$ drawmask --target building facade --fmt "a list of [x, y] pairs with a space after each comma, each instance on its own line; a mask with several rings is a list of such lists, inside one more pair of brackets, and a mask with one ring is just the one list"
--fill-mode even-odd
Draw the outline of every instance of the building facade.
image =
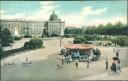
[[57, 15], [56, 15], [54, 11], [53, 10], [53, 15], [52, 13], [50, 17], [48, 22], [47, 20], [45, 23], [45, 30], [46, 32], [49, 36], [54, 35], [63, 36], [65, 27], [65, 21], [61, 21], [61, 19], [59, 19]]
[[17, 35], [22, 36], [26, 35], [37, 36], [42, 36], [43, 33], [44, 35], [44, 31], [47, 35], [52, 36], [50, 35], [55, 34], [61, 36], [62, 36], [64, 31], [65, 23], [64, 21], [61, 21], [55, 13], [54, 11], [53, 14], [52, 13], [49, 19], [49, 21], [45, 21], [44, 23], [44, 21], [40, 21], [26, 20], [5, 20], [1, 19], [0, 22], [0, 27], [1, 25], [2, 29], [7, 28], [10, 30], [12, 35]]
[[30, 35], [35, 36], [33, 35], [41, 36], [43, 32], [44, 28], [44, 22], [40, 21], [33, 21], [19, 20], [0, 20], [0, 27], [1, 25], [2, 29], [7, 28], [9, 29], [12, 35], [20, 35], [18, 36]]

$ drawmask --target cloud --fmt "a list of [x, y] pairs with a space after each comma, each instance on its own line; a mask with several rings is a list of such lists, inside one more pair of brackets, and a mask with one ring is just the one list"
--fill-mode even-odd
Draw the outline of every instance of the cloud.
[[15, 15], [10, 15], [9, 13], [7, 14], [3, 13], [6, 11], [0, 10], [2, 14], [1, 15], [1, 19], [24, 19], [29, 20], [27, 19], [34, 20], [48, 20], [50, 15], [51, 14], [53, 10], [57, 10], [57, 8], [61, 5], [55, 5], [57, 4], [53, 1], [45, 1], [47, 2], [43, 1], [45, 2], [40, 2], [39, 4], [41, 7], [42, 8], [38, 11], [29, 15], [26, 15], [25, 12], [19, 13], [13, 14]]
[[0, 13], [1, 15], [7, 13], [3, 10], [0, 10]]
[[97, 18], [90, 20], [92, 21], [87, 22], [89, 26], [90, 25], [95, 25], [96, 26], [100, 24], [107, 25], [105, 24], [110, 23], [114, 24], [118, 22], [119, 21], [123, 23], [123, 24], [127, 24], [127, 17], [125, 16], [117, 16], [117, 17], [105, 18], [107, 19], [103, 18]]
[[21, 19], [25, 18], [25, 13], [18, 13], [13, 15], [9, 15], [4, 13], [2, 14], [1, 15], [1, 19]]
[[30, 18], [33, 20], [47, 20], [48, 19], [50, 15], [53, 10], [57, 10], [57, 8], [61, 5], [56, 5], [55, 2], [51, 1], [47, 1], [49, 2], [40, 2], [41, 8], [39, 11], [31, 15]]
[[114, 24], [119, 21], [120, 21], [124, 24], [127, 24], [127, 16], [116, 16], [104, 18], [99, 17], [91, 18], [90, 19], [91, 15], [97, 15], [95, 16], [100, 15], [101, 15], [107, 12], [108, 8], [102, 8], [93, 10], [91, 6], [87, 6], [85, 7], [84, 8], [80, 10], [80, 12], [68, 14], [64, 14], [62, 17], [62, 20], [63, 18], [66, 22], [66, 26], [73, 26], [78, 27], [92, 25], [90, 26], [96, 25], [96, 26], [100, 24], [104, 24], [104, 25], [108, 23], [110, 23]]
[[66, 14], [68, 15], [64, 15], [60, 18], [65, 21], [67, 22], [65, 23], [67, 27], [68, 26], [74, 26], [77, 27], [75, 26], [79, 27], [83, 24], [87, 23], [86, 22], [84, 18], [85, 17], [80, 16], [82, 15], [76, 14]]
[[53, 1], [46, 1], [48, 2], [43, 1], [45, 2], [40, 2], [40, 10], [27, 16], [27, 18], [24, 12], [22, 13], [17, 13], [13, 15], [4, 14], [8, 12], [6, 11], [1, 10], [2, 15], [1, 16], [2, 19], [22, 19], [24, 18], [34, 20], [43, 20], [45, 21], [49, 19], [49, 17], [53, 10], [57, 11], [58, 12], [57, 14], [62, 21], [63, 19], [66, 23], [66, 26], [70, 26], [81, 27], [83, 25], [87, 26], [88, 25], [92, 25], [107, 24], [109, 22], [113, 23], [114, 24], [116, 22], [121, 21], [121, 22], [126, 24], [127, 22], [127, 17], [125, 16], [114, 16], [110, 18], [103, 18], [97, 17], [89, 19], [88, 18], [92, 15], [98, 16], [100, 15], [104, 15], [104, 13], [106, 13], [108, 9], [109, 8], [102, 8], [94, 9], [90, 6], [86, 6], [82, 8], [82, 9], [77, 12], [75, 12], [68, 14], [70, 13], [65, 13], [65, 14], [61, 12], [60, 8], [59, 10], [60, 5], [57, 4]]
[[96, 26], [100, 24], [106, 25], [104, 24], [110, 23], [114, 24], [119, 21], [120, 21], [124, 24], [127, 24], [127, 17], [125, 16], [117, 16], [106, 18], [102, 18], [98, 17], [96, 18], [92, 18], [88, 20], [89, 16], [87, 19], [87, 16], [84, 16], [79, 13], [77, 14], [69, 14], [62, 16], [62, 19], [66, 21], [66, 26], [71, 26], [78, 27], [78, 28], [82, 26], [94, 26], [95, 25]]
[[81, 12], [83, 15], [100, 15], [106, 12], [108, 8], [104, 8], [98, 9], [93, 10], [91, 6], [87, 6], [83, 8]]
[[[80, 10], [80, 12], [68, 14], [64, 14], [62, 17], [62, 20], [63, 18], [66, 22], [66, 25], [69, 26], [81, 27], [83, 25], [92, 25], [92, 21], [95, 23], [93, 23], [94, 25], [97, 24], [94, 20], [89, 21], [88, 21], [87, 17], [91, 15], [100, 15], [106, 12], [107, 10], [107, 8], [97, 9], [93, 10], [91, 6], [86, 6]], [[100, 20], [99, 18], [98, 20]]]

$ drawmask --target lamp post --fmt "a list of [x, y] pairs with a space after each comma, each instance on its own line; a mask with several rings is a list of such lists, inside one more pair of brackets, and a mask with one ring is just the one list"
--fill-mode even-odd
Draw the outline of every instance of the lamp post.
[[62, 35], [60, 38], [60, 48], [62, 44]]
[[64, 34], [63, 27], [61, 31], [60, 43], [60, 48], [62, 45], [62, 39]]

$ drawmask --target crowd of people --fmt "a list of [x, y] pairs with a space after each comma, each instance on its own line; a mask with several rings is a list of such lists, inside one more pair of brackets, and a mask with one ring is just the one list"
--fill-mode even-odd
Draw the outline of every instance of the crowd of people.
[[[111, 59], [113, 59], [112, 64], [113, 65], [109, 66], [109, 59], [107, 58], [106, 57], [105, 64], [106, 66], [105, 67], [106, 71], [107, 69], [108, 71], [110, 66], [110, 69], [113, 75], [114, 74], [120, 74], [121, 70], [120, 61], [119, 54], [119, 50], [117, 50], [114, 57]], [[66, 62], [67, 64], [71, 64], [70, 63], [71, 59], [73, 62], [75, 67], [78, 68], [79, 68], [79, 61], [77, 60], [72, 60], [71, 55], [70, 57], [69, 55], [70, 61], [68, 60], [68, 61], [64, 61], [68, 59], [63, 59], [62, 58], [61, 62], [64, 69], [64, 63]], [[90, 64], [92, 60], [93, 59], [89, 57], [91, 56], [87, 56], [87, 58], [85, 62], [87, 66], [86, 65], [87, 69], [90, 67]], [[79, 56], [79, 53], [75, 53], [76, 56]], [[74, 54], [73, 51], [72, 53]], [[58, 65], [57, 66], [58, 68]]]
[[101, 55], [99, 54], [95, 54], [95, 51], [100, 50], [97, 48], [94, 49], [93, 47], [93, 49], [89, 51], [77, 50], [70, 50], [70, 51], [63, 48], [62, 48], [60, 52], [60, 55], [64, 55], [66, 60], [69, 61], [67, 60], [71, 61], [76, 60], [83, 61], [87, 61], [88, 59], [89, 58], [93, 60], [98, 60], [98, 57]]
[[[65, 63], [70, 64], [72, 61], [77, 69], [79, 66], [79, 62], [81, 57], [82, 57], [80, 52], [78, 51], [76, 51], [72, 52], [74, 51], [70, 52], [70, 54], [69, 54], [65, 57], [62, 59], [61, 60], [61, 65], [57, 64], [57, 68], [62, 68], [60, 66], [62, 65], [63, 68], [64, 64]], [[84, 56], [84, 61], [86, 64], [88, 69], [93, 57], [92, 56], [93, 53], [89, 52], [89, 54], [85, 53], [87, 54], [83, 54]], [[62, 54], [65, 50], [66, 49], [61, 49]]]
[[110, 68], [113, 74], [120, 74], [121, 70], [120, 61], [119, 55], [119, 51], [118, 49], [115, 55], [116, 56], [112, 58], [113, 60], [112, 64]]

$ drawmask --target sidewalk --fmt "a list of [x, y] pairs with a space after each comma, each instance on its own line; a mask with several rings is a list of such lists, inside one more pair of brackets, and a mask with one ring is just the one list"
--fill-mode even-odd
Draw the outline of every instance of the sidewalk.
[[97, 75], [92, 76], [79, 79], [80, 80], [128, 80], [128, 66], [127, 68], [123, 68], [121, 73], [118, 75], [113, 76], [115, 75], [109, 75], [108, 72], [99, 74]]

